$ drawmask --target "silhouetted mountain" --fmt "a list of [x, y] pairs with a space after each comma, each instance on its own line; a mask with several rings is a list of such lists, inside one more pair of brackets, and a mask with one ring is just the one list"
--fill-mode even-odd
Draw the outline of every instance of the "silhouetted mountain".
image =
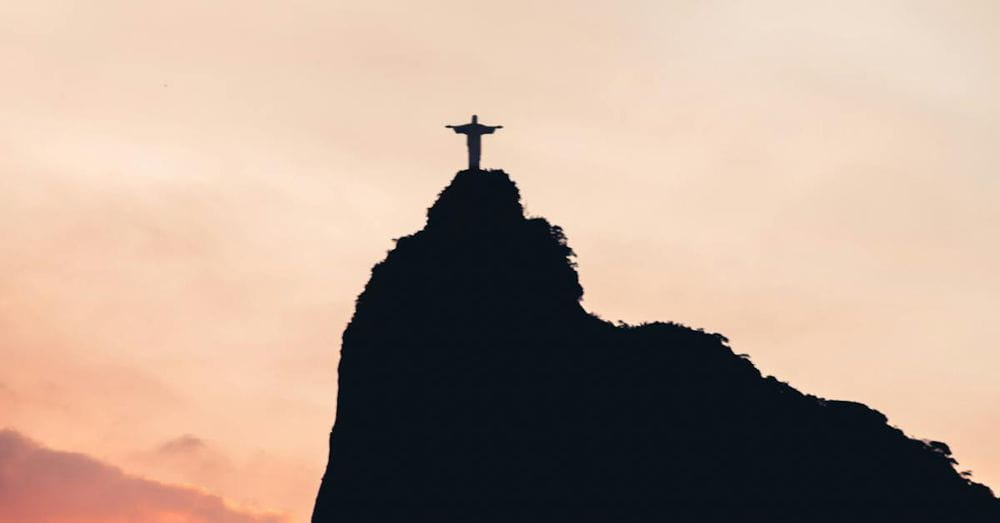
[[772, 377], [763, 377], [748, 360], [731, 352], [725, 337], [671, 323], [614, 325], [585, 312], [579, 304], [582, 293], [563, 231], [541, 218], [524, 218], [517, 188], [503, 171], [461, 171], [429, 210], [425, 229], [397, 240], [396, 247], [374, 268], [343, 338], [337, 418], [331, 437], [331, 455], [315, 507], [313, 522], [789, 521], [902, 522], [1000, 522], [1000, 504], [988, 489], [956, 473], [947, 445], [911, 439], [887, 423], [885, 416], [859, 403], [827, 400], [804, 394]]

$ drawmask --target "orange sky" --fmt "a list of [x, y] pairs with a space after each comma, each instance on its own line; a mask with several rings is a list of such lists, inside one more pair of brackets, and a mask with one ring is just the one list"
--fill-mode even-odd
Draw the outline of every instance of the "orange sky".
[[[975, 479], [1000, 488], [1000, 349], [999, 177], [1000, 7], [996, 2], [606, 1], [544, 2], [118, 1], [0, 1], [0, 354], [0, 424], [19, 453], [69, 451], [111, 475], [219, 496], [248, 519], [267, 511], [305, 522], [322, 472], [335, 401], [338, 339], [371, 267], [399, 237], [421, 227], [425, 208], [464, 161], [464, 144], [442, 125], [462, 122], [473, 112], [505, 129], [484, 139], [484, 165], [505, 168], [520, 185], [528, 210], [563, 226], [577, 254], [587, 308], [612, 321], [674, 320], [725, 334], [762, 369], [809, 393], [868, 403], [912, 436], [946, 440]], [[105, 521], [112, 516], [80, 514], [77, 521]]]

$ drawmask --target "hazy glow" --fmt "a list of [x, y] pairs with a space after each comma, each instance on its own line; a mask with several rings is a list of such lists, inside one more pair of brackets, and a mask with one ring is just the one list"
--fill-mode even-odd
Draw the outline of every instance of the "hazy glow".
[[810, 393], [867, 402], [913, 436], [945, 440], [976, 479], [1000, 488], [1000, 386], [1000, 321], [998, 138], [1000, 134], [1000, 4], [993, 2], [758, 1], [539, 2], [119, 1], [0, 1], [0, 278], [0, 422], [55, 448], [76, 450], [143, 476], [202, 487], [240, 504], [290, 512], [304, 522], [322, 472], [334, 406], [338, 339], [369, 270], [396, 238], [421, 227], [424, 209], [464, 161], [463, 140], [442, 127], [475, 113], [505, 129], [485, 139], [484, 165], [505, 168], [520, 185], [529, 211], [563, 226], [579, 258], [587, 308], [610, 320], [674, 320], [724, 333], [763, 369]]

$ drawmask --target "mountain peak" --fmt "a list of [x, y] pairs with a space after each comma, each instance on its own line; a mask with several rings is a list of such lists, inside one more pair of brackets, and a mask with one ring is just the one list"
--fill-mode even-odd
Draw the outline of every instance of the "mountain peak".
[[[358, 300], [355, 321], [364, 321], [369, 313], [381, 315], [384, 301], [394, 302], [393, 311], [408, 311], [410, 319], [433, 313], [475, 323], [495, 321], [504, 318], [533, 321], [556, 314], [583, 314], [579, 304], [582, 292], [572, 260], [573, 254], [561, 229], [542, 218], [525, 218], [516, 184], [502, 171], [459, 171], [428, 211], [427, 225], [419, 232], [396, 239], [396, 247], [373, 270], [372, 277]], [[367, 309], [374, 302], [377, 310]]]
[[428, 227], [452, 228], [470, 224], [480, 226], [488, 224], [510, 224], [524, 219], [523, 209], [520, 199], [520, 193], [516, 185], [503, 170], [464, 170], [457, 173], [450, 183], [440, 194], [434, 205], [427, 210]]

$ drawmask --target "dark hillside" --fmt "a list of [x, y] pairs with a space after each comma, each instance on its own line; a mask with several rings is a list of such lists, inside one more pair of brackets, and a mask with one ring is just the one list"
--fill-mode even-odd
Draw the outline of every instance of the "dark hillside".
[[911, 439], [887, 423], [884, 415], [859, 403], [827, 400], [804, 394], [771, 377], [763, 377], [748, 360], [734, 354], [724, 337], [669, 323], [617, 327], [585, 312], [579, 304], [582, 292], [562, 230], [540, 218], [524, 218], [517, 186], [501, 171], [461, 171], [429, 210], [426, 228], [400, 240], [384, 261], [376, 265], [343, 338], [337, 420], [331, 436], [330, 459], [315, 507], [313, 522], [470, 521], [702, 521], [999, 522], [1000, 504], [989, 490], [957, 474], [947, 445]]

